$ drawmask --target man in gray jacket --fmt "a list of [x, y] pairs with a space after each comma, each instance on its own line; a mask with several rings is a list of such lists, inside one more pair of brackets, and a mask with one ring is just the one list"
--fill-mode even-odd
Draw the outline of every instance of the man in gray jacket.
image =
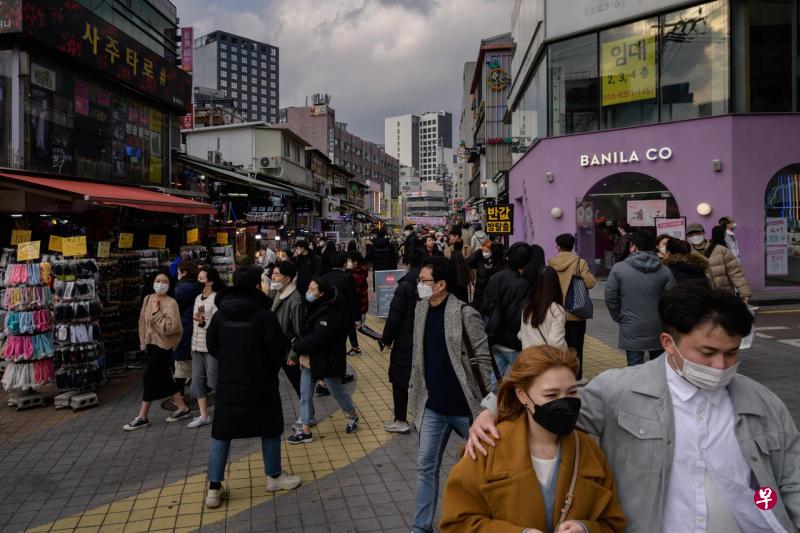
[[674, 278], [669, 268], [665, 266], [654, 252], [655, 238], [650, 231], [640, 230], [633, 235], [630, 246], [630, 254], [625, 260], [614, 265], [607, 281], [605, 291], [605, 302], [613, 320], [619, 324], [619, 348], [626, 351], [628, 366], [643, 364], [646, 351], [651, 361], [660, 351], [659, 335], [663, 329], [657, 310], [658, 303], [665, 291], [675, 284]]
[[[680, 284], [666, 293], [658, 306], [664, 329], [659, 338], [666, 354], [643, 365], [606, 371], [596, 378], [581, 392], [582, 407], [577, 427], [598, 437], [615, 476], [619, 500], [628, 519], [628, 533], [674, 532], [743, 533], [794, 532], [800, 528], [800, 434], [786, 406], [768, 388], [737, 372], [740, 340], [750, 332], [754, 321], [744, 302], [734, 294], [700, 285]], [[467, 454], [485, 453], [481, 441], [494, 445], [491, 436], [500, 439], [488, 409], [472, 424]]]

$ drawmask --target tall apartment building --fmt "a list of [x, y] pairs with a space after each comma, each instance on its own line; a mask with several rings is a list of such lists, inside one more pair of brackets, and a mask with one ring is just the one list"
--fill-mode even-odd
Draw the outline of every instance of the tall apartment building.
[[420, 177], [423, 181], [435, 180], [443, 175], [443, 165], [446, 169], [447, 174], [451, 172], [452, 162], [452, 113], [443, 111], [389, 117], [385, 119], [384, 143], [386, 147], [386, 151], [403, 165], [413, 167], [419, 171]]
[[279, 50], [276, 46], [221, 31], [216, 31], [195, 39], [193, 54], [193, 86], [220, 90], [233, 99], [236, 111], [247, 119], [277, 123], [279, 118]]

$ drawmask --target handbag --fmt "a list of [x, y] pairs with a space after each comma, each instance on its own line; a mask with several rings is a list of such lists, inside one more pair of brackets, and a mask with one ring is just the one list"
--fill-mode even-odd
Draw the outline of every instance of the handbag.
[[593, 317], [593, 304], [584, 280], [578, 275], [580, 263], [580, 258], [575, 271], [571, 279], [570, 284], [565, 300], [565, 310], [581, 319], [589, 319]]
[[466, 350], [473, 376], [477, 383], [482, 397], [486, 397], [489, 391], [483, 379], [478, 362], [478, 359], [470, 339], [467, 333], [463, 318], [463, 306], [461, 315], [462, 325], [462, 338], [463, 344]]
[[562, 508], [560, 517], [555, 529], [557, 530], [564, 521], [565, 521], [572, 504], [578, 471], [579, 457], [579, 444], [580, 440], [579, 435], [575, 432], [573, 432], [575, 439], [575, 451], [574, 464], [571, 482], [568, 492], [565, 498], [564, 506]]

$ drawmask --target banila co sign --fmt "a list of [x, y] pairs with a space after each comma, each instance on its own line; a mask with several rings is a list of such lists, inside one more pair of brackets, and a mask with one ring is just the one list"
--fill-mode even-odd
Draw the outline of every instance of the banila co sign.
[[[581, 167], [587, 167], [628, 164], [642, 162], [638, 150], [631, 150], [629, 151], [619, 151], [580, 155], [580, 163]], [[654, 162], [660, 160], [669, 160], [672, 156], [672, 149], [668, 147], [660, 148], [649, 148], [643, 152], [643, 156], [646, 161]]]

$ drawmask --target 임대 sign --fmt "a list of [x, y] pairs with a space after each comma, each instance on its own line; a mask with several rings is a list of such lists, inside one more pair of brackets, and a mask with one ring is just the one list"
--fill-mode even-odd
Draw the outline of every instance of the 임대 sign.
[[514, 208], [513, 204], [500, 204], [486, 207], [486, 219], [487, 233], [494, 234], [511, 234], [513, 231], [513, 220]]
[[607, 42], [602, 44], [601, 58], [602, 102], [603, 107], [642, 100], [654, 99], [656, 95], [656, 36], [635, 36]]
[[408, 271], [403, 270], [389, 270], [385, 271], [378, 271], [374, 272], [374, 285], [376, 297], [376, 316], [380, 318], [384, 318], [388, 317], [390, 306], [394, 293], [399, 281]]

